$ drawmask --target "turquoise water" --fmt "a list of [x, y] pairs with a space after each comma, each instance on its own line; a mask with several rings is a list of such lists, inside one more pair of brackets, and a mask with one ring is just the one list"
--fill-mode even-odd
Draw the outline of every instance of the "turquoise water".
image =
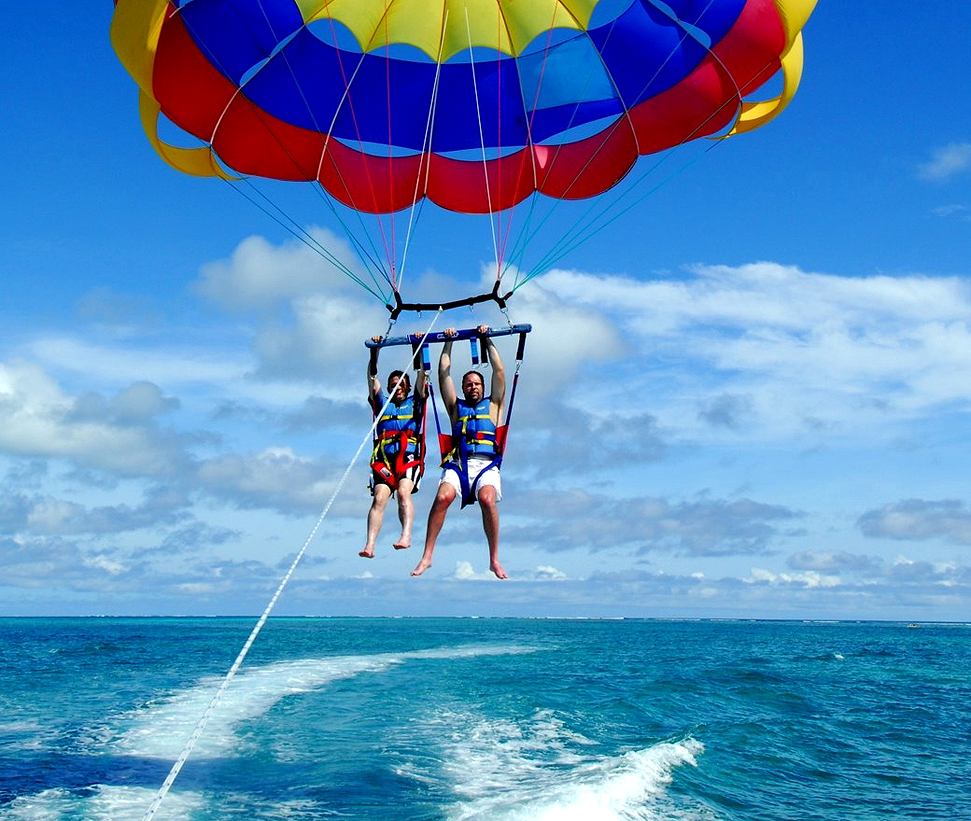
[[[894, 624], [428, 619], [271, 619], [156, 818], [314, 819], [331, 817], [417, 819], [971, 819], [971, 630], [967, 626]], [[250, 620], [221, 619], [0, 619], [0, 817], [15, 819], [140, 819], [253, 624]]]

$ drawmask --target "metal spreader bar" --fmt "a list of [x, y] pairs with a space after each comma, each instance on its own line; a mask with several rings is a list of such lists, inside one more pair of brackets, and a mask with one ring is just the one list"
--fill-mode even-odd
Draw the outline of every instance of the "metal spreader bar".
[[491, 328], [484, 334], [480, 334], [477, 328], [458, 330], [455, 336], [448, 336], [443, 332], [435, 332], [423, 337], [421, 333], [385, 338], [378, 342], [368, 339], [365, 343], [367, 348], [378, 348], [407, 345], [415, 346], [422, 344], [461, 340], [473, 340], [482, 336], [489, 337], [495, 337], [529, 333], [532, 329], [531, 324], [518, 324], [500, 328]]

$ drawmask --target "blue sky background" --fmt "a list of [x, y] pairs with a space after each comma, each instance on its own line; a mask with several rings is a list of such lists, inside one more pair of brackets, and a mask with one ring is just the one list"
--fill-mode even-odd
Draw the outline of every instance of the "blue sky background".
[[[971, 103], [962, 87], [971, 67], [971, 6], [954, 2], [932, 13], [912, 2], [821, 3], [806, 29], [807, 64], [802, 88], [788, 111], [770, 126], [738, 140], [687, 150], [667, 167], [682, 169], [672, 181], [515, 296], [512, 318], [534, 324], [504, 477], [503, 556], [511, 581], [490, 581], [477, 511], [451, 512], [432, 571], [418, 581], [407, 577], [419, 553], [393, 554], [390, 515], [374, 562], [357, 559], [369, 499], [359, 465], [279, 606], [279, 613], [583, 615], [971, 619], [971, 504], [967, 476], [971, 382]], [[9, 20], [5, 33], [0, 149], [6, 160], [0, 306], [0, 614], [259, 613], [367, 429], [362, 339], [385, 328], [384, 310], [222, 183], [181, 177], [158, 160], [139, 129], [135, 88], [107, 42], [111, 3], [80, 13], [67, 3]], [[426, 210], [417, 229], [407, 273], [412, 294], [438, 294], [485, 277], [492, 250], [488, 222]], [[270, 193], [339, 251], [339, 227], [313, 193], [289, 188]], [[433, 471], [418, 498], [420, 536], [435, 482]], [[562, 231], [579, 211], [565, 206], [553, 218]], [[486, 310], [448, 322], [501, 321]]]

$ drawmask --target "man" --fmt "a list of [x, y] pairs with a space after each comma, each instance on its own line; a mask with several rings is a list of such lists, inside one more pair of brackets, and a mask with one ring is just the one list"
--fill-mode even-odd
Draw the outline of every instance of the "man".
[[[477, 371], [469, 371], [462, 377], [461, 386], [463, 397], [458, 399], [450, 373], [452, 340], [446, 338], [438, 366], [440, 393], [451, 422], [454, 448], [445, 465], [436, 496], [429, 514], [423, 555], [411, 575], [419, 576], [431, 567], [433, 552], [449, 507], [460, 493], [466, 502], [477, 500], [481, 509], [484, 530], [489, 546], [490, 569], [500, 580], [508, 577], [498, 558], [499, 534], [499, 519], [497, 503], [501, 500], [501, 482], [498, 462], [502, 448], [496, 438], [501, 422], [506, 384], [504, 367], [493, 339], [483, 336], [482, 341], [492, 366], [491, 393], [486, 397], [483, 375]], [[447, 337], [456, 336], [455, 330], [450, 328], [444, 332]], [[485, 335], [489, 329], [483, 325], [476, 330]]]
[[[377, 376], [379, 348], [372, 348], [367, 373], [369, 400], [373, 413], [378, 417], [372, 461], [371, 492], [373, 497], [367, 520], [367, 541], [359, 556], [373, 559], [376, 540], [382, 527], [385, 509], [391, 496], [397, 493], [399, 519], [402, 527], [401, 534], [393, 546], [397, 551], [410, 547], [414, 514], [412, 494], [418, 490], [423, 468], [424, 445], [422, 423], [428, 391], [424, 372], [415, 361], [418, 372], [414, 394], [410, 392], [410, 377], [401, 371], [391, 371], [386, 386], [391, 400], [385, 410], [386, 397]], [[372, 339], [379, 343], [382, 337], [378, 336]]]

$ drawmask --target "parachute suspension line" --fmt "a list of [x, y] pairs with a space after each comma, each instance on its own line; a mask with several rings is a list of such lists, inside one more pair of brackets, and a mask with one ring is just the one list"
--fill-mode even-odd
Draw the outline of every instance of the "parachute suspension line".
[[[390, 169], [393, 155], [391, 87], [390, 70], [391, 63], [390, 56], [391, 42], [390, 44], [388, 13], [393, 0], [385, 0], [385, 7], [383, 20], [385, 39], [385, 57], [386, 69], [385, 73], [387, 110], [388, 146], [387, 156]], [[394, 290], [398, 290], [396, 229], [395, 222], [395, 214], [393, 210], [389, 213], [391, 252], [391, 283]], [[392, 199], [393, 189], [392, 174], [387, 174], [389, 199]]]
[[[666, 14], [684, 30], [685, 34], [704, 47], [710, 57], [722, 67], [725, 76], [731, 80], [736, 92], [729, 96], [677, 145], [668, 150], [658, 161], [644, 171], [626, 191], [606, 205], [594, 203], [516, 286], [521, 285], [598, 233], [686, 170], [724, 140], [715, 138], [713, 143], [697, 156], [639, 196], [608, 218], [608, 214], [639, 188], [639, 184], [673, 156], [675, 150], [688, 142], [728, 105], [742, 99], [742, 90], [718, 55], [704, 42], [700, 39], [688, 25], [665, 10]], [[749, 80], [757, 78], [772, 66], [772, 61], [767, 61]], [[709, 4], [700, 14], [705, 13], [714, 0], [709, 0]], [[600, 212], [589, 216], [599, 208]]]
[[[526, 217], [521, 228], [517, 232], [516, 239], [503, 270], [503, 274], [511, 266], [517, 267], [517, 282], [519, 274], [519, 267], [526, 250], [526, 244], [522, 241], [528, 234], [539, 197], [538, 192], [539, 183], [536, 166], [535, 146], [532, 137], [532, 130], [544, 81], [551, 49], [552, 37], [558, 7], [554, 4], [550, 24], [547, 29], [546, 40], [537, 84], [533, 99], [531, 112], [527, 109], [525, 96], [520, 95], [523, 102], [523, 113], [527, 124], [526, 131], [533, 175], [533, 192], [530, 196], [530, 202]], [[518, 61], [514, 61], [521, 88], [523, 87]], [[591, 80], [588, 74], [583, 90], [586, 91]], [[576, 114], [570, 120], [571, 126]], [[506, 242], [510, 239], [507, 232]]]
[[[191, 27], [187, 18], [183, 14], [182, 22], [193, 37], [205, 50], [214, 63], [223, 73], [228, 75], [229, 73], [221, 63], [213, 52], [205, 46], [205, 43], [198, 32]], [[280, 206], [274, 202], [263, 192], [262, 192], [250, 183], [250, 187], [254, 191], [292, 224], [309, 237], [310, 235]], [[281, 142], [273, 130], [267, 127], [267, 132], [281, 150], [290, 160], [298, 172], [305, 173], [303, 169], [289, 150], [286, 145]], [[230, 104], [242, 90], [242, 85], [234, 94], [224, 110], [216, 124], [212, 137], [209, 142], [209, 148], [211, 154], [212, 152], [212, 143], [215, 137], [215, 132], [221, 123]], [[360, 252], [358, 254], [363, 266], [367, 271], [375, 286], [380, 290], [381, 286], [377, 284], [374, 274], [368, 267], [368, 261]], [[272, 219], [282, 225], [279, 221], [243, 192], [234, 187], [234, 189], [248, 200], [260, 210]], [[347, 271], [345, 271], [351, 279], [359, 284], [371, 293], [377, 296], [373, 290], [364, 286], [362, 282], [352, 274]], [[251, 82], [258, 74], [270, 61], [263, 64], [252, 76], [247, 79], [246, 83]], [[354, 236], [345, 227], [345, 231], [351, 239], [356, 249], [359, 248], [359, 244]], [[264, 17], [267, 21], [267, 25], [271, 28], [270, 24], [265, 11], [261, 3], [260, 7]], [[263, 112], [258, 110], [258, 118], [263, 122]], [[380, 266], [371, 259], [371, 263], [380, 271]], [[386, 279], [382, 271], [381, 278]], [[287, 228], [284, 224], [282, 227]]]
[[[517, 289], [579, 247], [645, 200], [652, 196], [699, 161], [709, 152], [721, 144], [720, 141], [713, 143], [693, 158], [643, 193], [607, 219], [605, 212], [599, 215], [567, 242], [555, 249], [556, 253], [549, 252], [517, 285]], [[604, 219], [600, 224], [595, 224], [595, 219]], [[658, 163], [655, 169], [662, 163]]]
[[[343, 63], [339, 58], [337, 62], [340, 69], [341, 78], [345, 88], [345, 96], [351, 116], [361, 155], [369, 156], [365, 150], [359, 124], [353, 102], [349, 96], [350, 84], [345, 72]], [[374, 214], [378, 226], [388, 265], [389, 272], [388, 279], [390, 284], [394, 287], [394, 258], [389, 246], [384, 224], [379, 213]], [[364, 165], [369, 190], [373, 201], [377, 200], [374, 181], [368, 164], [365, 160]], [[330, 14], [329, 19], [332, 39], [336, 46], [338, 39], [334, 22], [334, 17]], [[386, 16], [390, 7], [386, 5], [385, 11], [381, 21], [376, 25], [380, 26]], [[362, 51], [361, 62], [363, 62], [365, 56]]]
[[362, 288], [379, 300], [386, 301], [388, 297], [381, 292], [373, 288], [365, 281], [360, 278], [325, 246], [293, 220], [245, 178], [250, 188], [280, 212], [289, 222], [293, 223], [293, 227], [270, 211], [253, 197], [238, 187], [231, 179], [221, 178], [236, 192], [268, 217]]
[[[465, 18], [468, 37], [474, 97], [482, 150], [483, 169], [490, 219], [490, 225], [495, 256], [497, 260], [499, 255], [494, 213], [489, 180], [487, 159], [484, 134], [475, 69], [475, 61], [472, 44], [471, 28], [469, 18], [468, 9], [466, 5], [465, 10]], [[499, 286], [498, 278], [495, 285]]]
[[[623, 194], [606, 203], [594, 202], [580, 218], [574, 222], [539, 262], [534, 265], [528, 274], [517, 281], [516, 289], [547, 267], [549, 258], [561, 259], [564, 255], [563, 248], [567, 246], [572, 250], [587, 241], [614, 219], [597, 226], [597, 222], [613, 209], [636, 188], [632, 185]], [[660, 159], [637, 178], [638, 184], [673, 156], [674, 149], [692, 140], [707, 123], [721, 112], [728, 103], [741, 98], [741, 92], [730, 73], [726, 69], [725, 74], [735, 85], [735, 95], [729, 97], [675, 146], [668, 150]], [[704, 48], [710, 56], [724, 68], [723, 63], [707, 44], [698, 37], [689, 25], [679, 19], [666, 9], [660, 9], [684, 31], [680, 42], [675, 46], [661, 65], [636, 96], [644, 93], [663, 68], [672, 58], [685, 39], [691, 38]], [[591, 156], [568, 186], [566, 191], [570, 190], [606, 143], [606, 138], [598, 150]], [[534, 236], [548, 219], [559, 204], [558, 200], [530, 237]], [[699, 20], [708, 10], [715, 0], [710, 0], [697, 16]], [[618, 127], [620, 119], [610, 129], [608, 136]], [[755, 75], [761, 74], [772, 63], [769, 63]], [[662, 186], [658, 186], [650, 190], [648, 196]], [[636, 202], [640, 202], [647, 197], [641, 196]], [[577, 227], [586, 222], [582, 228]]]
[[[424, 174], [425, 184], [422, 186], [422, 167], [416, 177], [415, 188], [407, 226], [400, 268], [398, 274], [398, 286], [396, 290], [400, 290], [403, 284], [407, 260], [413, 229], [422, 210], [416, 208], [419, 198], [419, 192], [427, 192], [427, 187], [430, 171], [434, 126], [437, 114], [438, 93], [440, 84], [441, 58], [443, 51], [449, 9], [445, 7], [442, 21], [440, 42], [429, 110], [422, 147], [422, 156], [426, 156]], [[421, 198], [422, 206], [426, 198], [423, 193]]]
[[[357, 75], [364, 61], [363, 52], [352, 74], [349, 82], [345, 80], [345, 90], [332, 118], [330, 125], [326, 132], [320, 158], [314, 178], [314, 188], [325, 202], [332, 214], [339, 222], [345, 234], [349, 238], [363, 265], [367, 268], [366, 256], [382, 279], [391, 284], [391, 280], [388, 274], [374, 258], [364, 250], [363, 246], [340, 215], [320, 181], [320, 177], [323, 161], [335, 123], [349, 92], [349, 85]], [[285, 51], [280, 47], [276, 52], [283, 60], [310, 118], [318, 132], [323, 132], [319, 123]], [[375, 258], [379, 254], [359, 212], [353, 209], [356, 215], [363, 234], [368, 240]], [[256, 0], [268, 28], [271, 32], [273, 27], [262, 0]], [[350, 191], [339, 168], [333, 164], [339, 179], [350, 199]], [[298, 30], [305, 29], [307, 25], [305, 21]], [[369, 274], [374, 282], [374, 273], [369, 269]], [[295, 32], [288, 41], [293, 39]], [[250, 77], [248, 83], [254, 78]], [[341, 66], [343, 76], [343, 64]]]
[[[249, 176], [241, 179], [252, 192], [263, 200], [276, 211], [301, 234], [306, 237], [316, 246], [320, 248], [330, 262], [353, 281], [371, 293], [376, 293], [348, 266], [342, 262], [306, 229], [297, 222], [292, 216], [250, 180]], [[356, 237], [351, 233], [329, 201], [328, 203], [334, 215], [342, 225], [345, 234], [354, 246], [363, 269], [369, 276], [372, 284], [382, 294], [384, 293], [381, 283], [386, 281], [380, 266], [359, 244]], [[255, 206], [256, 202], [248, 198]], [[375, 277], [375, 270], [380, 275]], [[369, 261], [374, 268], [368, 266]]]
[[[380, 417], [384, 415], [394, 396], [393, 389], [380, 412], [375, 418], [350, 461], [304, 542], [249, 635], [219, 687], [213, 696], [144, 816], [142, 821], [152, 821], [159, 808], [191, 754], [228, 687], [240, 669], [254, 643], [291, 578], [319, 530], [365, 448], [371, 444]], [[430, 334], [441, 313], [439, 308], [423, 336]], [[405, 376], [405, 370], [395, 385], [395, 391]]]
[[[556, 197], [553, 203], [535, 229], [530, 229], [533, 208], [530, 213], [530, 222], [524, 228], [517, 240], [517, 244], [520, 248], [519, 255], [516, 260], [517, 276], [513, 291], [520, 285], [521, 268], [522, 260], [532, 240], [536, 236], [560, 205], [561, 199]], [[606, 48], [613, 34], [619, 18], [615, 18], [611, 22], [603, 42], [602, 48]], [[553, 168], [563, 148], [563, 143], [557, 145], [552, 159], [546, 167]], [[606, 75], [620, 99], [620, 92], [607, 66], [601, 61]], [[589, 72], [586, 77], [583, 87], [584, 97], [593, 79], [593, 73]], [[567, 130], [573, 127], [580, 107], [575, 107], [567, 126]], [[543, 68], [544, 74], [552, 41], [548, 38], [544, 57]], [[593, 158], [591, 157], [567, 188], [569, 190], [582, 174]], [[604, 138], [601, 148], [607, 143], [614, 130], [619, 126], [619, 119]], [[570, 10], [565, 8], [577, 25], [578, 29], [585, 32], [585, 28]], [[533, 117], [536, 113], [540, 89], [538, 87], [533, 109]], [[520, 240], [524, 236], [524, 238], [520, 246]], [[592, 155], [595, 157], [599, 150]], [[594, 49], [598, 54], [600, 50]], [[583, 36], [590, 37], [587, 33]], [[625, 110], [625, 115], [630, 119]], [[653, 78], [647, 82], [649, 83], [654, 79]]]
[[[630, 116], [629, 109], [624, 105], [624, 118], [619, 118], [604, 134], [599, 146], [576, 173], [560, 197], [556, 198], [538, 225], [527, 238], [523, 248], [523, 254], [531, 241], [558, 209], [566, 195], [581, 178], [586, 170], [608, 143], [620, 125], [625, 119], [629, 127], [639, 157], [640, 151], [636, 131]], [[611, 23], [601, 48], [593, 48], [600, 58], [603, 70], [619, 100], [623, 103], [623, 95], [609, 67], [603, 59], [601, 49], [606, 46], [613, 34], [619, 18], [615, 18]], [[643, 86], [641, 93], [646, 90], [672, 58], [680, 46], [680, 42], [675, 44], [667, 56]], [[521, 270], [517, 270], [517, 280], [515, 284], [514, 291], [528, 280], [529, 276], [523, 277]], [[550, 164], [551, 168], [555, 164], [564, 146], [559, 143]], [[578, 109], [575, 109], [569, 121], [569, 128], [574, 124]], [[589, 40], [589, 32], [582, 29], [586, 35]], [[590, 80], [588, 75], [587, 86], [589, 86]], [[713, 0], [708, 0], [710, 5]]]

